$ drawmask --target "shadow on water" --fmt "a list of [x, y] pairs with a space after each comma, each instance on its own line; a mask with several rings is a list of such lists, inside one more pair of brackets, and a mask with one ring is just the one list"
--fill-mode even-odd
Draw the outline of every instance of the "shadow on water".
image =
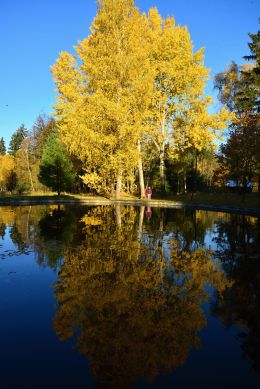
[[[260, 368], [260, 314], [260, 260], [258, 252], [260, 240], [260, 230], [259, 219], [243, 216], [192, 210], [154, 209], [147, 210], [143, 207], [63, 206], [18, 207], [4, 213], [0, 216], [0, 239], [4, 240], [7, 227], [10, 231], [10, 238], [19, 253], [34, 251], [39, 266], [47, 266], [58, 271], [57, 279], [53, 287], [57, 304], [53, 327], [58, 338], [62, 341], [71, 340], [82, 355], [88, 359], [93, 376], [100, 387], [131, 387], [143, 379], [152, 384], [161, 373], [170, 373], [186, 363], [191, 350], [200, 348], [200, 331], [207, 326], [207, 317], [203, 307], [204, 303], [210, 303], [212, 314], [223, 322], [227, 328], [235, 324], [240, 326], [239, 338], [244, 355], [257, 372]], [[207, 248], [206, 239], [209, 234], [215, 238], [211, 240], [216, 251]]]

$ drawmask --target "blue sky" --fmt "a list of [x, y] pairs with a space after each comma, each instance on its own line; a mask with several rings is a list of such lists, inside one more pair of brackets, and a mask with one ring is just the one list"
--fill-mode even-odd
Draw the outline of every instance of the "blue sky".
[[[80, 40], [88, 36], [90, 26], [96, 12], [96, 0], [0, 0], [0, 41], [1, 49], [0, 72], [0, 137], [4, 137], [7, 147], [12, 134], [23, 122], [29, 130], [37, 116], [42, 113], [49, 114], [52, 110], [52, 105], [55, 101], [54, 85], [50, 71], [50, 67], [55, 61], [61, 51], [68, 51], [73, 52], [73, 46]], [[241, 64], [243, 55], [248, 54], [248, 32], [256, 32], [259, 27], [258, 20], [260, 13], [260, 0], [135, 0], [141, 10], [146, 12], [150, 7], [156, 6], [164, 17], [170, 15], [175, 17], [177, 23], [188, 26], [195, 49], [205, 46], [205, 63], [211, 70], [211, 78], [218, 72], [223, 70], [233, 60]], [[207, 85], [207, 93], [213, 94], [212, 80]]]

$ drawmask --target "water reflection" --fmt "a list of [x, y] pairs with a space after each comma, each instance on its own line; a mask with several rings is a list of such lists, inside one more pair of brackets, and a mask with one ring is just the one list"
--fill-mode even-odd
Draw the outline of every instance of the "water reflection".
[[76, 221], [74, 213], [67, 210], [63, 209], [60, 205], [48, 212], [45, 216], [40, 219], [39, 224], [40, 239], [41, 243], [41, 253], [44, 254], [41, 259], [42, 263], [45, 259], [49, 266], [55, 268], [60, 262], [63, 259], [65, 247], [69, 245], [72, 241], [76, 230]]
[[136, 231], [141, 228], [135, 224], [141, 221], [134, 208], [123, 208], [119, 217], [117, 209], [114, 215], [113, 209], [98, 207], [86, 214], [82, 219], [84, 223], [85, 240], [77, 248], [67, 249], [64, 254], [64, 260], [55, 289], [56, 297], [59, 306], [54, 322], [56, 332], [62, 341], [76, 335], [77, 348], [88, 357], [93, 373], [102, 387], [130, 387], [142, 377], [152, 382], [159, 373], [167, 373], [184, 364], [192, 347], [200, 347], [199, 332], [207, 322], [201, 306], [202, 302], [208, 300], [208, 294], [205, 288], [206, 283], [211, 285], [219, 292], [224, 290], [227, 284], [223, 274], [211, 260], [211, 253], [205, 249], [196, 249], [191, 252], [184, 251], [176, 239], [168, 239], [167, 246], [159, 242], [162, 237], [156, 236], [145, 241], [139, 240]]
[[232, 287], [225, 292], [222, 300], [217, 300], [213, 308], [213, 313], [221, 317], [227, 329], [235, 323], [241, 326], [239, 334], [244, 356], [250, 360], [255, 370], [260, 371], [260, 219], [251, 218], [241, 215], [230, 215], [229, 217], [222, 220], [217, 223], [217, 232], [218, 254], [222, 259], [223, 267], [228, 277], [233, 283]]
[[[236, 215], [190, 210], [151, 209], [128, 207], [96, 207], [49, 206], [43, 207], [20, 207], [0, 209], [0, 249], [7, 230], [16, 249], [15, 253], [35, 252], [35, 259], [40, 266], [47, 266], [58, 271], [57, 280], [53, 287], [57, 304], [57, 308], [53, 323], [54, 330], [61, 341], [71, 339], [80, 353], [87, 358], [98, 387], [131, 387], [143, 378], [152, 383], [160, 373], [170, 373], [175, 369], [184, 365], [192, 349], [200, 347], [200, 331], [207, 326], [207, 318], [202, 304], [210, 301], [212, 314], [223, 322], [227, 328], [240, 325], [239, 336], [244, 356], [251, 362], [254, 369], [260, 371], [260, 260], [258, 252], [260, 240], [260, 219]], [[7, 258], [10, 252], [1, 251], [1, 258]], [[209, 249], [209, 243], [215, 251]]]

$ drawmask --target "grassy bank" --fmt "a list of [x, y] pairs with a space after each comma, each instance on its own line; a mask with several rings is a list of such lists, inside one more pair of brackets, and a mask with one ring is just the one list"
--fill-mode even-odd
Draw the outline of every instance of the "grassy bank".
[[105, 199], [104, 197], [100, 196], [89, 195], [73, 194], [61, 194], [59, 197], [57, 194], [53, 193], [31, 193], [29, 194], [25, 194], [21, 195], [7, 194], [0, 195], [0, 201], [5, 201], [7, 202], [15, 200], [19, 201], [28, 200], [33, 200], [31, 201], [40, 200], [71, 200], [75, 199], [82, 200], [87, 199], [85, 200], [90, 200]]
[[[150, 202], [156, 206], [184, 206], [186, 205], [201, 208], [205, 207], [220, 208], [228, 208], [236, 210], [238, 209], [245, 210], [258, 210], [260, 214], [260, 196], [256, 193], [247, 194], [244, 199], [240, 195], [234, 194], [199, 193], [197, 193], [192, 196], [190, 194], [180, 195], [154, 196]], [[40, 204], [69, 203], [103, 203], [110, 204], [116, 201], [114, 199], [108, 199], [104, 197], [84, 194], [84, 195], [77, 194], [79, 195], [64, 194], [59, 197], [53, 193], [36, 194], [12, 195], [0, 195], [0, 205]], [[147, 203], [148, 199], [142, 200], [137, 197], [127, 195], [123, 195], [121, 201], [130, 204], [142, 205]]]
[[169, 200], [183, 203], [188, 204], [201, 204], [217, 206], [225, 206], [245, 208], [260, 208], [260, 198], [259, 194], [255, 193], [251, 193], [246, 195], [244, 200], [241, 195], [229, 193], [195, 193], [192, 197], [191, 194], [179, 195], [170, 195], [165, 197], [165, 199]]

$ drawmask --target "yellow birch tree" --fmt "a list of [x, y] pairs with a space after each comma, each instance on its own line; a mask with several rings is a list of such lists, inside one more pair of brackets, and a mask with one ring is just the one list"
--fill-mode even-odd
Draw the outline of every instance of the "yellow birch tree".
[[91, 34], [76, 45], [76, 56], [63, 52], [52, 69], [58, 92], [55, 110], [62, 139], [71, 154], [75, 154], [83, 163], [84, 170], [83, 181], [96, 192], [111, 196], [116, 186], [116, 198], [120, 197], [122, 185], [127, 182], [133, 182], [135, 170], [139, 170], [141, 196], [145, 195], [142, 173], [141, 142], [152, 140], [158, 152], [160, 160], [160, 174], [161, 188], [165, 188], [165, 170], [164, 165], [166, 144], [171, 143], [177, 156], [179, 149], [194, 147], [199, 149], [214, 142], [215, 131], [225, 127], [227, 116], [225, 109], [219, 114], [209, 115], [207, 110], [211, 100], [204, 95], [204, 89], [209, 73], [203, 64], [204, 57], [202, 49], [194, 53], [191, 38], [186, 27], [176, 26], [173, 18], [162, 19], [156, 9], [151, 9], [148, 16], [141, 14], [134, 4], [134, 0], [99, 0], [97, 14], [91, 27]]
[[133, 0], [99, 0], [97, 15], [92, 25], [90, 36], [79, 43], [76, 49], [78, 59], [67, 53], [62, 53], [52, 70], [58, 89], [58, 100], [56, 106], [56, 111], [58, 123], [63, 140], [71, 153], [75, 153], [84, 163], [85, 174], [82, 178], [85, 183], [98, 192], [110, 195], [116, 185], [116, 197], [119, 198], [123, 182], [132, 179], [134, 170], [138, 162], [138, 141], [145, 119], [148, 115], [148, 109], [153, 88], [153, 71], [150, 66], [149, 53], [148, 25], [146, 16], [135, 7]]
[[160, 161], [160, 180], [161, 190], [165, 191], [165, 148], [167, 143], [174, 147], [175, 153], [186, 148], [194, 147], [199, 150], [214, 143], [217, 131], [225, 128], [228, 117], [228, 112], [224, 108], [219, 114], [211, 115], [207, 112], [212, 99], [204, 95], [204, 88], [209, 76], [209, 71], [205, 68], [203, 48], [194, 53], [192, 42], [187, 28], [176, 25], [174, 18], [162, 19], [157, 9], [153, 8], [149, 13], [149, 24], [152, 42], [151, 61], [156, 72], [155, 81], [155, 88], [152, 109], [152, 115], [149, 123], [150, 127], [148, 134], [158, 150]]

